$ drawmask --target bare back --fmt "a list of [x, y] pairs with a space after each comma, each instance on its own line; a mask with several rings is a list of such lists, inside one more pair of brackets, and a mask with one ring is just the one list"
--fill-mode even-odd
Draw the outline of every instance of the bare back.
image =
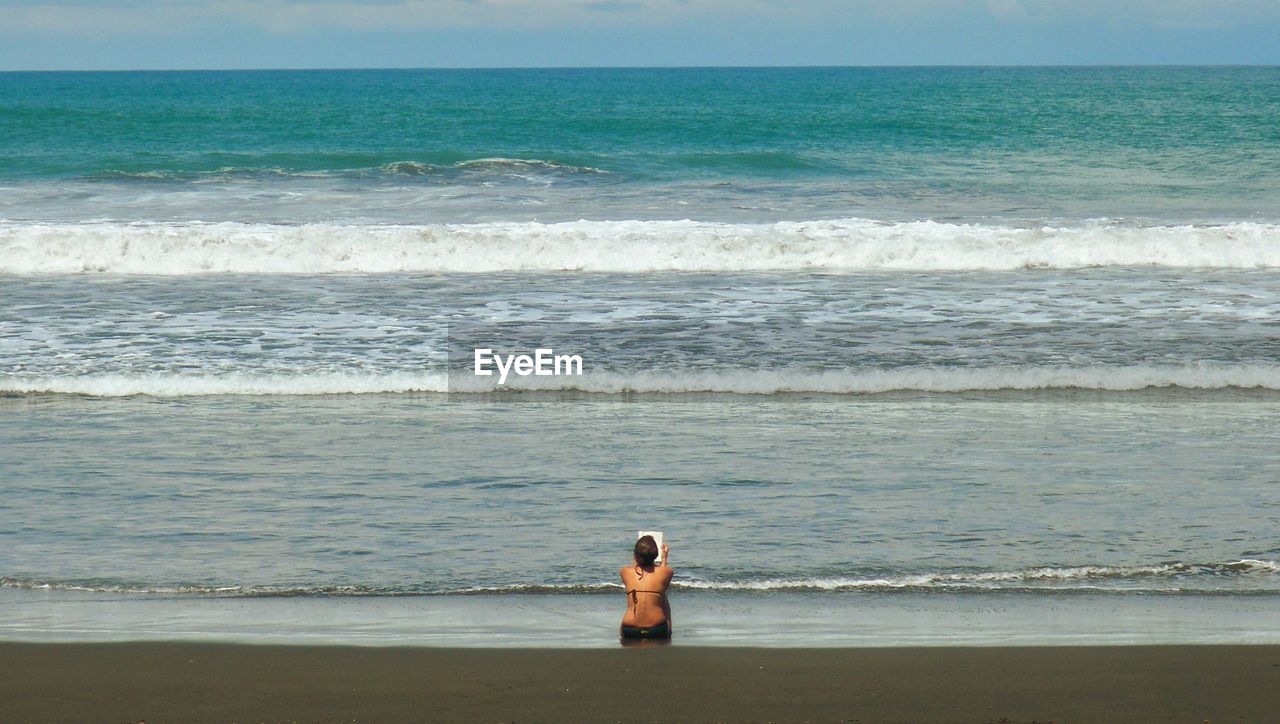
[[667, 566], [646, 566], [633, 565], [620, 568], [619, 572], [627, 593], [627, 609], [622, 620], [622, 626], [651, 627], [670, 621], [670, 609], [666, 595], [674, 573], [673, 569]]

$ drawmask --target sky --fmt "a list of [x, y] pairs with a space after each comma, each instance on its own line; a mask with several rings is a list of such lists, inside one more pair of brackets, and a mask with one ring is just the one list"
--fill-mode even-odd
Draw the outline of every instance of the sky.
[[1280, 64], [1280, 0], [358, 0], [347, 2], [323, 0], [0, 0], [0, 70], [436, 67], [1119, 64]]

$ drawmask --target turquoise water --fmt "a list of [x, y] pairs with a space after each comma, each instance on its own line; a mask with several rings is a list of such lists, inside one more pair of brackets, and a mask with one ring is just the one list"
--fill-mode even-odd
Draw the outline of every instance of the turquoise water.
[[[393, 643], [592, 645], [607, 643], [622, 602], [614, 576], [637, 529], [665, 530], [680, 570], [673, 605], [691, 643], [738, 644], [760, 614], [775, 622], [769, 644], [1275, 641], [1266, 631], [1280, 586], [1280, 158], [1280, 70], [1273, 68], [807, 69], [0, 73], [0, 636], [27, 638], [216, 638]], [[523, 353], [544, 345], [585, 357], [583, 376], [498, 379], [471, 374], [474, 347]]]
[[[773, 220], [820, 216], [1011, 218], [1137, 216], [1179, 220], [1274, 219], [1280, 174], [1280, 71], [1276, 68], [836, 68], [820, 69], [301, 71], [118, 73], [11, 73], [0, 75], [0, 181], [47, 182], [91, 196], [151, 193], [131, 182], [152, 182], [169, 191], [251, 179], [263, 187], [338, 188], [374, 200], [402, 196], [404, 187], [508, 185], [501, 200], [484, 194], [473, 203], [418, 203], [412, 213], [387, 211], [383, 221], [448, 222], [464, 217], [619, 218], [610, 208], [643, 212], [646, 217]], [[81, 203], [110, 217], [139, 218], [143, 208], [160, 216], [177, 199], [124, 209], [107, 199], [73, 198], [37, 205], [0, 202], [0, 217], [29, 218], [35, 210], [63, 217]], [[277, 220], [313, 220], [311, 209], [276, 209]], [[208, 208], [188, 218], [228, 219], [228, 212]], [[533, 161], [528, 167], [485, 162], [494, 159]]]

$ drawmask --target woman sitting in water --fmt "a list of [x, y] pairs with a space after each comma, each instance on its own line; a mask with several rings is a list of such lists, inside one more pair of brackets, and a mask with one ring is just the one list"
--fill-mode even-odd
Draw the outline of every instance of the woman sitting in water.
[[624, 639], [669, 639], [672, 634], [671, 617], [667, 594], [674, 572], [670, 565], [667, 545], [661, 547], [662, 564], [655, 566], [659, 551], [654, 537], [646, 535], [637, 540], [634, 550], [634, 565], [619, 568], [628, 599], [628, 606], [621, 623], [620, 635]]

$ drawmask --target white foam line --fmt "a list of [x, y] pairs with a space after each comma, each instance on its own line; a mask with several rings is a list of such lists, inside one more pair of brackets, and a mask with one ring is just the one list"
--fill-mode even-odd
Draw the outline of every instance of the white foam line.
[[158, 397], [214, 396], [227, 395], [304, 395], [363, 394], [448, 391], [444, 374], [404, 375], [386, 375], [382, 376], [345, 374], [297, 375], [233, 373], [222, 375], [91, 375], [76, 377], [56, 377], [30, 378], [0, 377], [0, 391], [24, 394], [40, 393], [75, 394], [104, 397], [117, 397], [143, 395]]
[[0, 274], [107, 273], [174, 275], [221, 273], [330, 273], [566, 271], [605, 272], [823, 270], [1002, 270], [1132, 266], [1250, 269], [1280, 267], [1280, 225], [1244, 222], [1210, 226], [1128, 226], [1108, 223], [1030, 228], [926, 221], [889, 223], [856, 219], [765, 224], [733, 224], [686, 221], [582, 221], [558, 223], [489, 223], [415, 226], [310, 224], [158, 223], [0, 224]]
[[[1183, 366], [1015, 367], [958, 368], [954, 367], [927, 367], [907, 369], [810, 371], [802, 370], [714, 370], [685, 372], [623, 373], [596, 372], [579, 377], [531, 377], [507, 379], [509, 388], [525, 390], [575, 390], [594, 393], [691, 393], [770, 394], [797, 392], [837, 394], [872, 394], [900, 391], [940, 392], [1072, 389], [1111, 391], [1128, 391], [1156, 388], [1214, 389], [1235, 388], [1280, 389], [1280, 366], [1268, 365], [1219, 366], [1198, 364]], [[489, 392], [500, 388], [491, 379], [457, 374], [451, 380], [451, 392]]]
[[[1058, 589], [1117, 590], [1153, 590], [1133, 587], [1119, 589], [1086, 583], [1099, 580], [1164, 579], [1179, 575], [1194, 575], [1202, 568], [1220, 575], [1225, 571], [1241, 574], [1272, 576], [1280, 572], [1280, 561], [1243, 559], [1234, 562], [1200, 564], [1176, 563], [1141, 566], [1108, 566], [1090, 565], [1057, 567], [1049, 566], [1007, 571], [945, 573], [938, 572], [871, 578], [839, 577], [726, 581], [687, 579], [677, 581], [674, 585], [682, 589], [761, 591], [786, 590], [823, 590], [827, 591], [906, 588], [970, 588], [999, 589], [1022, 583], [1065, 583]], [[118, 593], [285, 595], [391, 595], [394, 591], [354, 586], [329, 586], [310, 588], [162, 586], [95, 585], [86, 583], [34, 581], [0, 577], [0, 588]], [[622, 588], [616, 582], [597, 582], [585, 584], [529, 584], [510, 586], [487, 586], [440, 592], [453, 594], [531, 592], [606, 592]], [[1165, 587], [1158, 590], [1177, 590]]]
[[151, 373], [138, 375], [110, 374], [57, 377], [0, 376], [0, 392], [15, 394], [77, 394], [105, 397], [144, 395], [163, 397], [231, 395], [310, 395], [395, 393], [418, 392], [480, 394], [503, 390], [542, 391], [575, 391], [594, 394], [650, 393], [659, 394], [703, 393], [757, 395], [800, 393], [857, 395], [893, 392], [953, 393], [971, 391], [1091, 390], [1104, 391], [1134, 391], [1153, 388], [1280, 390], [1280, 365], [1217, 366], [1200, 364], [1186, 366], [953, 368], [943, 367], [869, 371], [739, 370], [650, 373], [592, 373], [579, 377], [541, 377], [509, 378], [507, 386], [498, 386], [495, 381], [459, 372], [447, 377], [442, 373], [407, 374], [279, 373], [177, 374]]

